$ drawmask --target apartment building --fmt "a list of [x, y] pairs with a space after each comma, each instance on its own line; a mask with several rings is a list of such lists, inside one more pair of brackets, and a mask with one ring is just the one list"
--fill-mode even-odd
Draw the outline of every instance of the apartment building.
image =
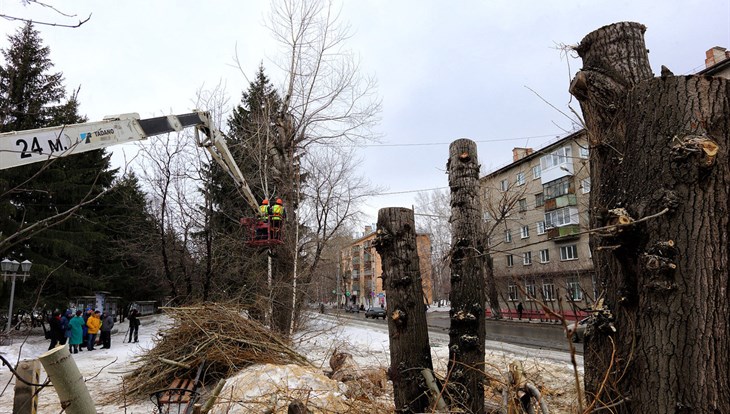
[[[363, 235], [355, 240], [347, 247], [340, 252], [340, 273], [341, 277], [338, 287], [340, 298], [339, 303], [351, 306], [387, 306], [387, 296], [382, 284], [382, 260], [372, 244], [376, 234], [372, 226], [365, 226], [365, 231]], [[430, 304], [432, 301], [431, 252], [430, 237], [426, 234], [416, 234], [416, 241], [425, 302]]]
[[594, 301], [596, 289], [588, 239], [589, 215], [588, 211], [590, 187], [589, 152], [585, 131], [579, 131], [536, 151], [531, 148], [514, 148], [513, 162], [481, 178], [483, 215], [500, 298], [500, 310], [513, 314], [521, 301], [526, 316], [542, 318], [547, 317], [535, 300], [543, 300], [552, 310], [569, 318], [576, 318]]
[[723, 47], [716, 46], [706, 51], [705, 67], [696, 74], [701, 75], [714, 76], [726, 78], [730, 78], [730, 51]]

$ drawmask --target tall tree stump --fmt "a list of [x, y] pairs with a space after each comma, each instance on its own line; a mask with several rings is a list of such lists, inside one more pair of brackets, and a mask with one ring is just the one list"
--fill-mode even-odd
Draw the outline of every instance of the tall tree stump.
[[416, 237], [413, 211], [405, 208], [385, 208], [378, 211], [377, 232], [374, 245], [382, 260], [382, 274], [383, 284], [388, 300], [388, 321], [390, 352], [390, 362], [389, 376], [393, 383], [396, 412], [411, 413], [429, 412], [429, 388], [421, 373], [422, 369], [433, 370], [429, 341], [423, 290], [416, 241]]
[[605, 306], [596, 310], [586, 332], [585, 359], [585, 387], [593, 408], [610, 407], [610, 411], [621, 413], [730, 413], [730, 282], [728, 277], [730, 216], [730, 164], [727, 157], [730, 140], [730, 84], [727, 79], [697, 76], [674, 76], [666, 68], [658, 79], [652, 75], [643, 36], [646, 28], [639, 23], [619, 23], [601, 28], [585, 37], [576, 49], [585, 63], [571, 84], [571, 93], [580, 100], [591, 144], [591, 227], [603, 229], [590, 234], [597, 280]]
[[450, 311], [449, 372], [448, 382], [455, 384], [454, 390], [460, 394], [461, 404], [473, 413], [482, 413], [484, 409], [485, 315], [485, 290], [484, 267], [487, 253], [483, 233], [481, 205], [479, 191], [479, 167], [476, 142], [466, 139], [459, 139], [450, 144], [449, 159], [447, 165], [451, 195], [451, 215], [452, 231]]

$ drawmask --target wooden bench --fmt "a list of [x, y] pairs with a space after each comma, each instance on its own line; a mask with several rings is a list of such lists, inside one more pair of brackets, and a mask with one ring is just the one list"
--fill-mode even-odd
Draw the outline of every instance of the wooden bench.
[[194, 405], [200, 396], [200, 394], [197, 390], [202, 370], [202, 363], [198, 369], [195, 379], [183, 378], [175, 378], [168, 388], [154, 392], [151, 396], [156, 404], [158, 413], [173, 414], [186, 414], [191, 413]]

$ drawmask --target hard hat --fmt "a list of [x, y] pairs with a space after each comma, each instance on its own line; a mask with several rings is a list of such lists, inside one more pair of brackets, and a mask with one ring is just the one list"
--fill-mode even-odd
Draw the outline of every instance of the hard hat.
[[264, 199], [262, 202], [262, 204], [266, 205], [270, 203], [269, 202], [268, 199]]
[[279, 198], [277, 198], [276, 201], [277, 204], [282, 204], [282, 200]]

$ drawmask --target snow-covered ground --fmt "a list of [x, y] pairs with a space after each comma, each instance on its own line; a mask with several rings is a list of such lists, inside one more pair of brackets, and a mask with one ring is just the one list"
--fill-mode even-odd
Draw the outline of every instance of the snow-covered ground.
[[[140, 330], [139, 343], [123, 343], [123, 336], [127, 328], [125, 321], [112, 336], [112, 348], [107, 350], [84, 351], [73, 356], [97, 405], [98, 413], [153, 413], [154, 405], [149, 401], [136, 402], [126, 407], [118, 403], [105, 403], [105, 395], [112, 391], [118, 391], [122, 383], [122, 375], [133, 369], [132, 360], [153, 345], [153, 338], [161, 328], [168, 326], [171, 320], [162, 314], [143, 318]], [[386, 324], [371, 323], [365, 326], [357, 325], [345, 318], [339, 319], [334, 316], [314, 314], [311, 325], [295, 342], [295, 348], [310, 359], [314, 365], [324, 370], [329, 370], [328, 361], [334, 349], [351, 353], [360, 366], [366, 368], [389, 367], [389, 342]], [[487, 341], [487, 370], [494, 384], [501, 381], [508, 363], [517, 360], [522, 362], [530, 380], [539, 386], [554, 408], [551, 412], [568, 412], [575, 399], [575, 390], [573, 369], [566, 353], [539, 350], [496, 342]], [[49, 341], [43, 339], [42, 335], [35, 334], [26, 338], [14, 336], [10, 345], [0, 346], [0, 355], [12, 362], [36, 358], [47, 350]], [[448, 359], [448, 335], [431, 333], [430, 338], [435, 372], [444, 376]], [[14, 379], [7, 367], [1, 367], [0, 372], [0, 413], [12, 413]], [[261, 376], [263, 368], [268, 379], [288, 383], [292, 389], [301, 389], [301, 381], [289, 371], [270, 367], [251, 367], [252, 375]], [[57, 413], [61, 411], [58, 398], [51, 388], [41, 390], [38, 413]], [[335, 388], [332, 392], [339, 395], [343, 392]], [[582, 368], [582, 357], [577, 365]], [[40, 375], [45, 381], [45, 372]]]

